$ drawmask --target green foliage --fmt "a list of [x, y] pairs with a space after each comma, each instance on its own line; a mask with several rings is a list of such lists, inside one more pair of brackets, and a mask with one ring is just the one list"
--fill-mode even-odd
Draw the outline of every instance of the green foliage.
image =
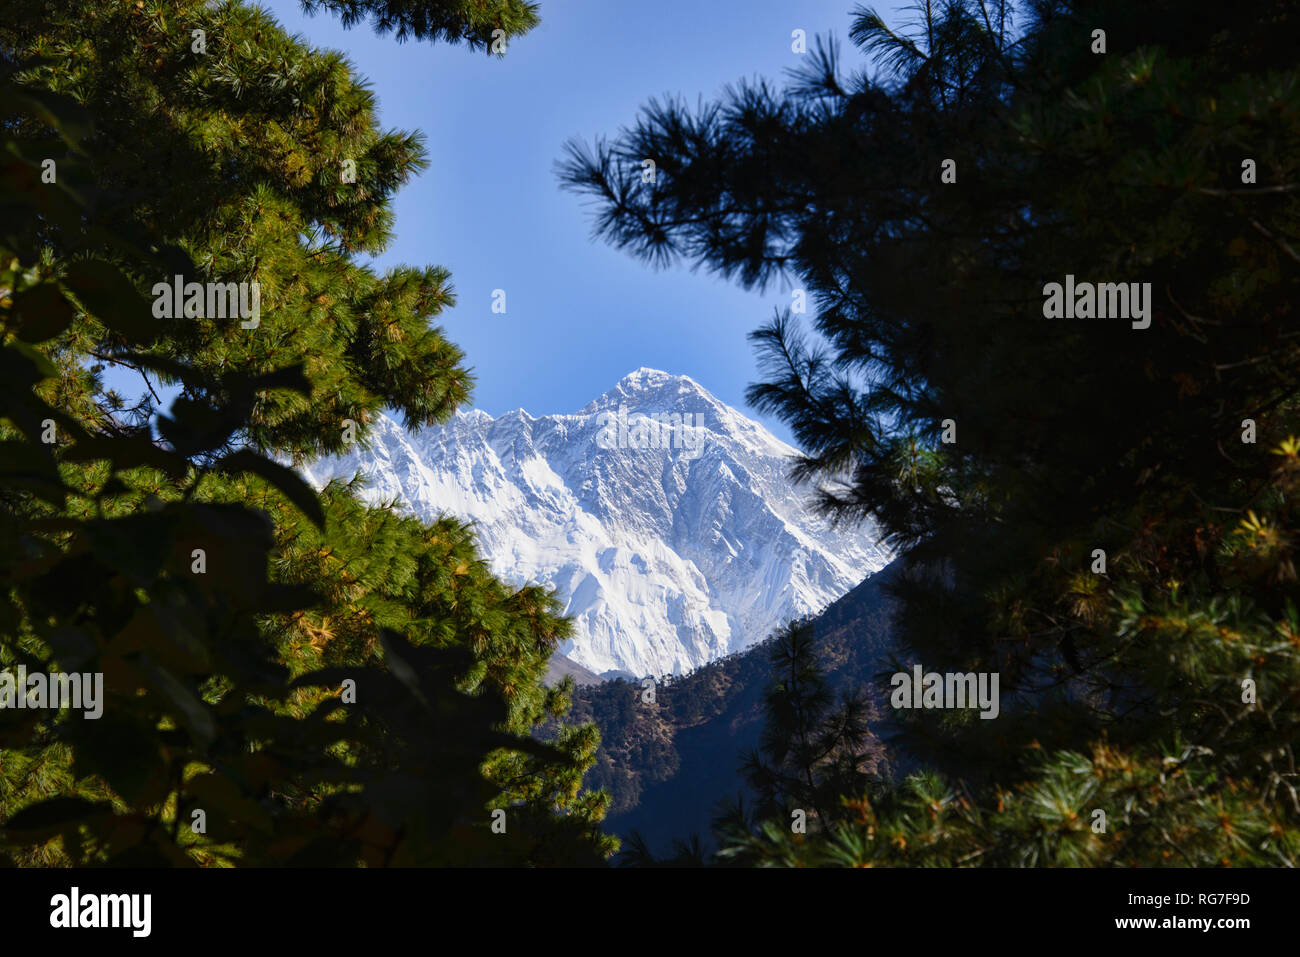
[[[261, 325], [249, 331], [227, 317], [169, 319], [149, 354], [185, 363], [210, 380], [231, 367], [256, 374], [301, 364], [312, 382], [312, 392], [272, 391], [262, 397], [242, 431], [254, 446], [302, 456], [343, 450], [345, 421], [363, 426], [380, 407], [396, 408], [409, 426], [445, 421], [468, 397], [472, 382], [459, 350], [429, 321], [454, 302], [448, 271], [439, 267], [398, 266], [381, 275], [357, 261], [357, 254], [377, 255], [392, 240], [391, 196], [428, 162], [420, 134], [378, 130], [375, 98], [338, 53], [312, 49], [284, 32], [267, 13], [242, 3], [169, 0], [104, 5], [75, 0], [20, 2], [0, 34], [0, 47], [18, 58], [47, 57], [47, 64], [23, 71], [24, 91], [66, 92], [95, 118], [94, 195], [99, 234], [88, 239], [147, 234], [188, 251], [192, 265], [157, 264], [131, 279], [146, 290], [179, 274], [187, 281], [258, 282], [261, 293]], [[88, 316], [69, 330], [69, 348], [125, 366], [133, 362], [115, 354], [114, 329]], [[56, 256], [67, 254], [63, 230], [42, 228], [24, 247], [39, 241]], [[43, 155], [54, 134], [27, 126], [30, 156]], [[185, 383], [187, 398], [220, 406], [198, 383]], [[205, 53], [194, 52], [192, 30], [205, 31]], [[156, 368], [163, 381], [177, 383], [174, 374]]]
[[[369, 410], [396, 406], [412, 424], [442, 420], [468, 393], [459, 353], [427, 320], [450, 299], [443, 270], [397, 269], [380, 278], [352, 258], [387, 243], [391, 192], [424, 161], [416, 137], [376, 131], [372, 99], [338, 56], [307, 49], [254, 8], [179, 1], [135, 4], [29, 3], [0, 29], [0, 53], [25, 60], [3, 69], [5, 115], [0, 118], [0, 445], [0, 668], [104, 673], [103, 718], [42, 709], [0, 709], [0, 838], [16, 863], [227, 865], [597, 864], [618, 846], [598, 828], [608, 800], [579, 786], [599, 742], [594, 728], [565, 724], [569, 687], [543, 688], [546, 659], [569, 627], [549, 592], [505, 587], [485, 570], [468, 527], [447, 519], [429, 526], [361, 503], [354, 484], [315, 493], [285, 461], [342, 446], [346, 417], [363, 433]], [[265, 293], [257, 329], [214, 316], [159, 318], [141, 291], [178, 274], [188, 280], [259, 281]], [[99, 385], [103, 364], [124, 366], [182, 387], [167, 416], [146, 396], [132, 406]], [[357, 183], [339, 183], [339, 160], [356, 157]], [[191, 50], [191, 28], [207, 31], [207, 53]], [[477, 4], [463, 20], [475, 31], [487, 24]], [[545, 744], [533, 732], [544, 720], [559, 728]], [[491, 809], [505, 810], [506, 833], [493, 832]], [[194, 810], [206, 812], [206, 830], [191, 828]]]
[[[1295, 34], [1300, 4], [1279, 0], [1245, 10], [1209, 4], [1044, 0], [1018, 4], [960, 2], [920, 6], [920, 28], [904, 36], [869, 9], [857, 11], [852, 37], [893, 75], [843, 77], [833, 47], [821, 46], [784, 92], [753, 84], [693, 114], [683, 104], [654, 104], [613, 144], [572, 145], [562, 173], [567, 185], [598, 200], [597, 232], [653, 263], [682, 257], [754, 286], [793, 273], [818, 307], [811, 339], [787, 310], [754, 334], [765, 369], [749, 398], [788, 421], [804, 451], [794, 476], [816, 482], [819, 505], [840, 521], [872, 516], [906, 558], [898, 626], [911, 661], [936, 669], [999, 673], [1004, 707], [996, 722], [926, 712], [911, 716], [897, 745], [945, 773], [903, 782], [889, 795], [846, 795], [859, 819], [809, 841], [759, 824], [728, 839], [757, 863], [1289, 865], [1300, 859], [1294, 744], [1300, 711], [1293, 544], [1300, 349], [1293, 317], [1300, 279], [1300, 75], [1284, 36]], [[1136, 330], [1127, 319], [1044, 319], [1044, 283], [1150, 282], [1151, 327]], [[661, 179], [654, 192], [634, 189], [634, 159], [655, 156]], [[1257, 423], [1258, 443], [1242, 442], [1243, 419]], [[940, 441], [945, 418], [956, 421], [956, 443]], [[956, 160], [956, 183], [941, 180], [943, 160]], [[1092, 52], [1096, 28], [1106, 29], [1107, 53]], [[1106, 573], [1093, 572], [1094, 549], [1106, 552]], [[1092, 811], [1106, 811], [1106, 831], [1092, 830]], [[1256, 181], [1243, 178], [1243, 160], [1254, 160]]]
[[338, 13], [344, 26], [350, 27], [368, 18], [376, 33], [394, 31], [399, 42], [410, 36], [420, 39], [439, 40], [453, 44], [463, 40], [472, 49], [491, 49], [494, 31], [500, 30], [502, 39], [523, 35], [539, 23], [537, 4], [519, 0], [369, 0], [302, 0], [303, 9], [309, 13], [324, 9]]

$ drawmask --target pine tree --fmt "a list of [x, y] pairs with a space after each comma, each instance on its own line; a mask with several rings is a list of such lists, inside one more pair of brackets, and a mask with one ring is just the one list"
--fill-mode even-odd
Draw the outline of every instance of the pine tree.
[[[843, 77], [834, 44], [821, 43], [784, 92], [751, 83], [695, 113], [680, 103], [654, 103], [613, 143], [572, 144], [561, 172], [566, 185], [597, 200], [597, 233], [654, 264], [686, 259], [755, 287], [792, 275], [818, 308], [811, 341], [788, 309], [754, 334], [765, 372], [749, 399], [787, 420], [803, 450], [793, 477], [815, 482], [821, 508], [842, 521], [873, 517], [906, 559], [898, 627], [911, 659], [929, 669], [999, 673], [1003, 713], [993, 722], [965, 714], [919, 713], [901, 743], [949, 777], [921, 776], [798, 854], [772, 838], [771, 860], [834, 863], [1294, 865], [1300, 856], [1293, 740], [1300, 720], [1300, 650], [1294, 601], [1293, 495], [1300, 430], [1294, 309], [1300, 273], [1297, 179], [1300, 85], [1288, 41], [1300, 19], [1296, 3], [1278, 0], [1245, 10], [1200, 3], [1037, 0], [1022, 2], [919, 4], [919, 27], [896, 32], [874, 11], [858, 9], [850, 36], [889, 73]], [[1136, 283], [1151, 296], [1118, 318], [1049, 318], [1049, 284]], [[644, 156], [661, 172], [652, 191], [633, 178]]]
[[368, 20], [377, 33], [393, 32], [399, 41], [409, 38], [439, 40], [454, 44], [464, 40], [471, 49], [485, 49], [494, 54], [493, 43], [525, 34], [539, 23], [537, 4], [519, 0], [488, 0], [484, 2], [467, 2], [463, 0], [302, 0], [304, 10], [310, 13], [323, 9], [339, 14], [343, 26], [351, 26]]
[[801, 811], [816, 824], [835, 819], [839, 796], [866, 790], [872, 760], [867, 748], [869, 703], [859, 691], [834, 694], [816, 655], [812, 622], [793, 622], [776, 634], [768, 652], [773, 676], [765, 696], [766, 721], [758, 750], [749, 754], [742, 767], [749, 784], [758, 797], [756, 812], [762, 817], [790, 818], [792, 811]]
[[[316, 495], [281, 463], [362, 442], [372, 412], [396, 407], [411, 427], [446, 420], [472, 384], [459, 351], [429, 322], [452, 298], [444, 269], [401, 267], [380, 276], [357, 260], [390, 240], [392, 192], [425, 163], [418, 135], [378, 131], [372, 97], [338, 55], [313, 50], [286, 35], [265, 13], [242, 4], [170, 0], [119, 4], [23, 2], [0, 29], [0, 53], [11, 62], [4, 223], [7, 355], [21, 353], [5, 438], [16, 463], [34, 461], [45, 471], [5, 473], [11, 594], [0, 642], [2, 664], [101, 664], [111, 648], [146, 654], [152, 664], [107, 665], [112, 716], [97, 724], [28, 712], [7, 732], [0, 809], [17, 861], [136, 860], [213, 863], [596, 863], [617, 845], [599, 831], [607, 799], [579, 788], [598, 743], [594, 728], [564, 725], [549, 745], [534, 740], [534, 728], [567, 712], [569, 686], [543, 687], [546, 659], [569, 630], [554, 596], [535, 587], [511, 589], [489, 575], [466, 525], [447, 519], [429, 526], [361, 503], [354, 483]], [[422, 38], [487, 43], [498, 28], [513, 37], [536, 22], [531, 4], [351, 4], [344, 10]], [[162, 315], [143, 293], [173, 280], [258, 283], [261, 321], [246, 327], [231, 315]], [[100, 386], [104, 365], [126, 366], [182, 389], [165, 416], [150, 397], [132, 405]], [[45, 415], [59, 423], [57, 491], [46, 460], [30, 453]], [[213, 820], [210, 838], [180, 826], [198, 801]], [[505, 812], [505, 834], [491, 831], [493, 809]], [[204, 579], [190, 567], [191, 552], [204, 554]], [[128, 599], [121, 590], [129, 580], [149, 596]], [[41, 416], [18, 413], [37, 400]]]
[[826, 832], [843, 819], [853, 799], [861, 799], [878, 785], [875, 755], [870, 748], [868, 721], [871, 706], [858, 688], [835, 694], [817, 657], [814, 622], [796, 620], [774, 634], [768, 652], [772, 675], [764, 700], [766, 719], [758, 750], [747, 755], [741, 768], [756, 799], [748, 808], [742, 798], [723, 805], [713, 824], [721, 846], [720, 861], [734, 865], [759, 863], [765, 855], [752, 853], [751, 835], [758, 827], [771, 839], [798, 847], [805, 835]]

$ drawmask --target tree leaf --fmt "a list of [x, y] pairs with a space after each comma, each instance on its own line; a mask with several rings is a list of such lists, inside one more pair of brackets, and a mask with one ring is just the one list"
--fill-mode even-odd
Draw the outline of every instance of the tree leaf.
[[70, 265], [64, 279], [65, 284], [97, 319], [129, 340], [143, 343], [152, 342], [159, 334], [162, 328], [153, 320], [151, 304], [125, 275], [111, 264], [97, 260], [80, 260]]
[[[112, 805], [106, 802], [93, 802], [81, 797], [57, 797], [31, 805], [18, 812], [5, 823], [4, 831], [12, 836], [17, 832], [30, 832], [53, 833], [92, 815], [111, 809]], [[23, 839], [31, 840], [33, 833], [23, 833]]]
[[55, 283], [42, 283], [18, 292], [14, 297], [14, 312], [18, 318], [18, 337], [27, 342], [40, 342], [53, 338], [66, 329], [76, 316], [76, 311]]
[[325, 516], [317, 493], [293, 470], [247, 450], [242, 450], [224, 457], [218, 462], [219, 467], [228, 472], [250, 472], [264, 479], [278, 489], [294, 504], [322, 531], [325, 525]]

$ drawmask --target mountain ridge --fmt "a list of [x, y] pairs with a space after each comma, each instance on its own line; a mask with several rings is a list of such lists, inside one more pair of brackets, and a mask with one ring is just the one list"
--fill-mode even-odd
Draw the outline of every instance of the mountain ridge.
[[889, 556], [869, 529], [837, 530], [810, 510], [786, 477], [795, 450], [755, 422], [719, 400], [694, 380], [642, 366], [575, 413], [534, 416], [520, 408], [496, 417], [477, 409], [458, 411], [446, 425], [409, 432], [385, 414], [374, 422], [365, 447], [303, 467], [304, 474], [317, 488], [332, 478], [349, 479], [358, 470], [368, 478], [367, 500], [396, 501], [423, 518], [447, 513], [475, 524], [482, 553], [498, 576], [516, 586], [530, 581], [555, 589], [575, 625], [575, 636], [556, 650], [574, 665], [591, 674], [678, 675], [755, 644], [788, 619], [816, 613], [887, 562]]
[[[606, 829], [626, 839], [636, 832], [658, 853], [671, 853], [671, 842], [696, 835], [706, 850], [713, 848], [711, 822], [722, 802], [750, 792], [741, 769], [743, 755], [758, 748], [766, 719], [764, 697], [772, 677], [768, 639], [656, 688], [651, 701], [640, 684], [618, 679], [576, 687], [570, 720], [595, 722], [602, 736], [596, 763], [584, 778], [584, 788], [606, 791], [612, 799]], [[860, 583], [809, 621], [816, 657], [833, 692], [861, 689], [869, 700], [871, 768], [885, 775], [910, 771], [916, 764], [894, 745], [900, 727], [889, 701], [889, 662], [899, 651], [893, 625], [896, 603], [890, 588], [900, 569], [895, 562]]]

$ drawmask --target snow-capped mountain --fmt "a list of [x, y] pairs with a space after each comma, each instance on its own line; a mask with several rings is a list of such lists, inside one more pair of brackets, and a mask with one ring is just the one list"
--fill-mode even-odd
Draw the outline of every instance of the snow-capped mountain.
[[377, 419], [367, 440], [372, 448], [318, 461], [302, 470], [318, 488], [332, 477], [350, 478], [359, 469], [369, 480], [368, 501], [400, 500], [411, 512], [431, 518], [443, 512], [476, 523], [482, 552], [496, 575], [516, 586], [530, 581], [555, 588], [575, 626], [574, 638], [558, 649], [571, 660], [598, 674], [619, 670], [635, 676], [679, 674], [756, 643], [789, 619], [819, 611], [887, 563], [890, 556], [869, 527], [835, 530], [806, 508], [807, 489], [793, 487], [786, 476], [793, 449], [687, 377], [641, 368], [576, 414], [534, 417], [519, 409], [495, 419], [479, 409], [459, 414], [445, 426], [409, 433], [388, 416]]

